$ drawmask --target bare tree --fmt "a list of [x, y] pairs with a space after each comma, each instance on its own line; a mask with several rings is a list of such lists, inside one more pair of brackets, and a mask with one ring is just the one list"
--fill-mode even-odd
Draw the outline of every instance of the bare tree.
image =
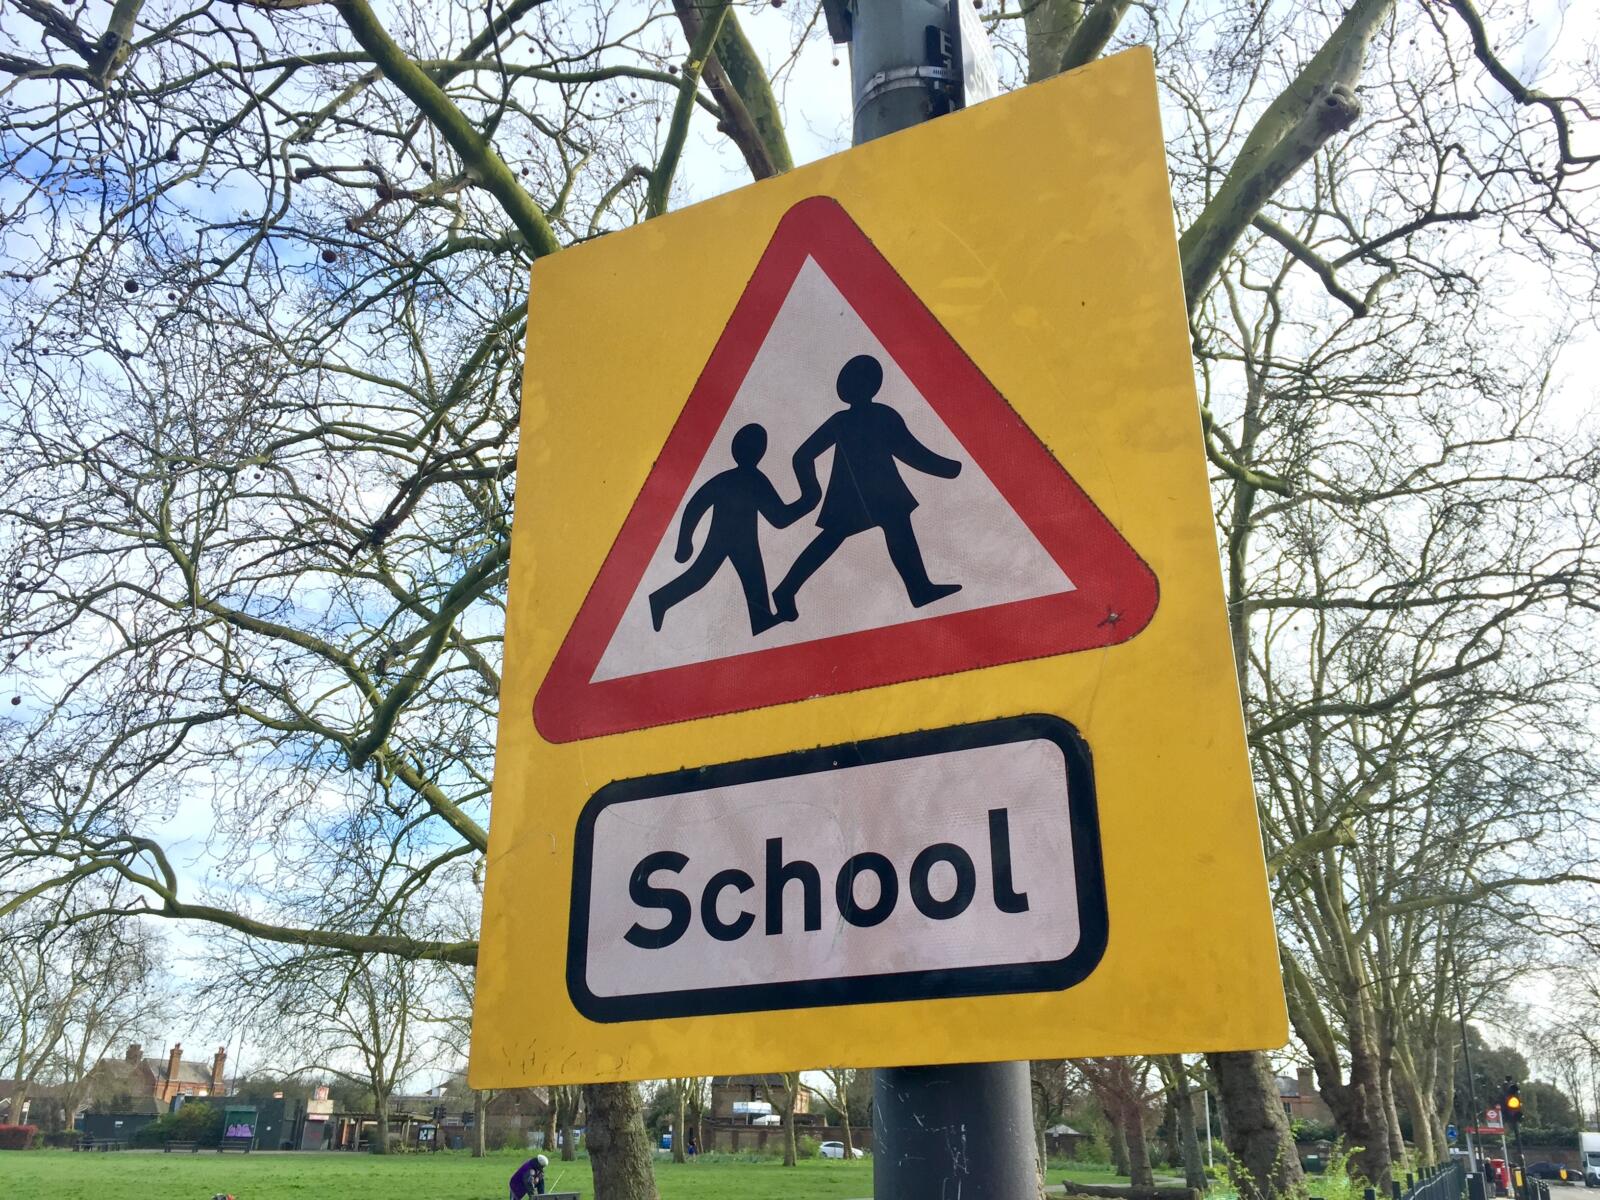
[[1066, 1060], [1037, 1060], [1030, 1063], [1030, 1083], [1036, 1142], [1036, 1159], [1042, 1188], [1048, 1163], [1047, 1131], [1053, 1126], [1064, 1122], [1068, 1109], [1081, 1098], [1085, 1090], [1084, 1077]]
[[1150, 1059], [1129, 1057], [1073, 1059], [1071, 1065], [1085, 1080], [1112, 1127], [1125, 1143], [1131, 1185], [1135, 1187], [1154, 1186], [1146, 1128], [1152, 1092], [1149, 1086]]
[[376, 1126], [370, 1150], [378, 1155], [390, 1151], [390, 1100], [405, 1080], [430, 1063], [434, 1047], [427, 1021], [427, 991], [440, 983], [427, 964], [391, 955], [357, 955], [328, 951], [262, 954], [258, 943], [246, 943], [241, 948], [255, 957], [244, 975], [262, 1001], [256, 1011], [269, 1016], [284, 1045], [295, 1047], [287, 1065], [293, 1072], [332, 1075], [363, 1087], [372, 1097]]
[[[768, 1103], [772, 1105], [780, 1116], [784, 1140], [783, 1166], [797, 1166], [797, 1137], [794, 1120], [798, 1100], [804, 1086], [801, 1081], [801, 1072], [796, 1071], [777, 1074], [760, 1076], [762, 1090]], [[773, 1078], [780, 1081], [780, 1090], [775, 1093], [772, 1083]]]
[[1168, 1098], [1170, 1112], [1175, 1121], [1175, 1133], [1185, 1176], [1185, 1185], [1204, 1191], [1209, 1185], [1200, 1149], [1195, 1119], [1189, 1067], [1181, 1055], [1164, 1055], [1154, 1060]]
[[563, 1161], [574, 1161], [576, 1156], [576, 1130], [583, 1105], [585, 1093], [582, 1087], [570, 1085], [552, 1087], [548, 1089], [552, 1105], [553, 1119], [559, 1131], [560, 1156]]
[[33, 1122], [51, 1128], [66, 1128], [85, 1097], [92, 1069], [101, 1059], [115, 1054], [129, 1040], [145, 1033], [165, 1011], [167, 1000], [161, 968], [162, 943], [146, 927], [102, 919], [57, 929], [35, 909], [23, 908], [0, 923], [0, 1069], [15, 1081], [9, 1104], [13, 1120], [20, 1120], [36, 1086], [51, 1086], [48, 1114], [40, 1121], [41, 1104], [32, 1105]]
[[847, 1068], [822, 1068], [819, 1072], [827, 1083], [826, 1088], [821, 1090], [805, 1085], [827, 1106], [839, 1114], [842, 1131], [842, 1142], [846, 1159], [854, 1159], [854, 1144], [851, 1124], [850, 1091], [866, 1073], [855, 1069]]
[[[458, 1063], [467, 1063], [470, 1052], [472, 1008], [475, 992], [475, 973], [469, 968], [456, 964], [443, 964], [440, 985], [434, 992], [427, 1016], [450, 1058]], [[461, 1070], [458, 1077], [473, 1105], [472, 1157], [484, 1157], [487, 1151], [487, 1106], [496, 1094], [493, 1090], [474, 1089], [466, 1086], [465, 1071]]]

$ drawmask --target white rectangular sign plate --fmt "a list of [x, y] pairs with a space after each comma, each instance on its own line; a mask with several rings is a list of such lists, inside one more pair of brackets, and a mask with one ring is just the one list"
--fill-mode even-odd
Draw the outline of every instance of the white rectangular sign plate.
[[1107, 924], [1089, 748], [1067, 723], [1049, 715], [1027, 715], [621, 781], [597, 791], [579, 815], [567, 981], [576, 1008], [593, 1021], [615, 1021], [826, 1005], [1058, 990], [1085, 979], [1104, 951]]

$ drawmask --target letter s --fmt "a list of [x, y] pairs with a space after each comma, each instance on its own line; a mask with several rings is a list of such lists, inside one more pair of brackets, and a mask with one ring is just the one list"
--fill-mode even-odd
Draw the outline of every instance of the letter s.
[[657, 871], [680, 872], [689, 862], [688, 857], [675, 851], [659, 851], [645, 856], [633, 870], [629, 883], [629, 897], [639, 908], [661, 908], [670, 914], [669, 924], [659, 929], [652, 929], [636, 923], [624, 934], [626, 942], [643, 949], [665, 948], [680, 939], [690, 925], [692, 913], [690, 901], [682, 892], [669, 888], [661, 888], [650, 885], [650, 876]]

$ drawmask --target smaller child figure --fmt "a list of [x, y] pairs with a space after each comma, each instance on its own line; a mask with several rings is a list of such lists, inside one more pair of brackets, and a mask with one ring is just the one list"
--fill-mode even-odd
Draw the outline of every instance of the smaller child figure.
[[652, 593], [649, 600], [653, 628], [659, 632], [669, 609], [706, 587], [725, 561], [732, 562], [744, 592], [753, 636], [779, 623], [772, 611], [758, 535], [758, 517], [763, 517], [775, 528], [784, 528], [798, 520], [816, 502], [785, 505], [758, 465], [766, 451], [768, 438], [763, 425], [747, 424], [735, 433], [730, 446], [736, 466], [709, 478], [690, 499], [683, 514], [675, 557], [679, 563], [688, 562], [694, 551], [694, 532], [708, 510], [711, 514], [709, 531], [699, 556], [687, 570]]

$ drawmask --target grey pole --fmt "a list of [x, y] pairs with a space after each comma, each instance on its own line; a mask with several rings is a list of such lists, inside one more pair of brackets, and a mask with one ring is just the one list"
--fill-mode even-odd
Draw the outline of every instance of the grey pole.
[[1029, 1067], [1024, 1061], [878, 1069], [874, 1074], [873, 1151], [875, 1200], [916, 1200], [958, 1196], [965, 1200], [1038, 1200]]
[[939, 116], [959, 106], [960, 89], [950, 0], [857, 0], [851, 5], [849, 34], [854, 106], [854, 143], [859, 144]]
[[[1037, 1200], [1036, 1150], [1029, 1066], [1024, 1062], [882, 1068], [874, 1072], [874, 1200], [917, 1200], [959, 1196], [966, 1200]], [[825, 0], [824, 7], [833, 41], [850, 45], [854, 108], [853, 142], [860, 144], [931, 119], [985, 97], [994, 73], [971, 13], [960, 8], [972, 0]]]

